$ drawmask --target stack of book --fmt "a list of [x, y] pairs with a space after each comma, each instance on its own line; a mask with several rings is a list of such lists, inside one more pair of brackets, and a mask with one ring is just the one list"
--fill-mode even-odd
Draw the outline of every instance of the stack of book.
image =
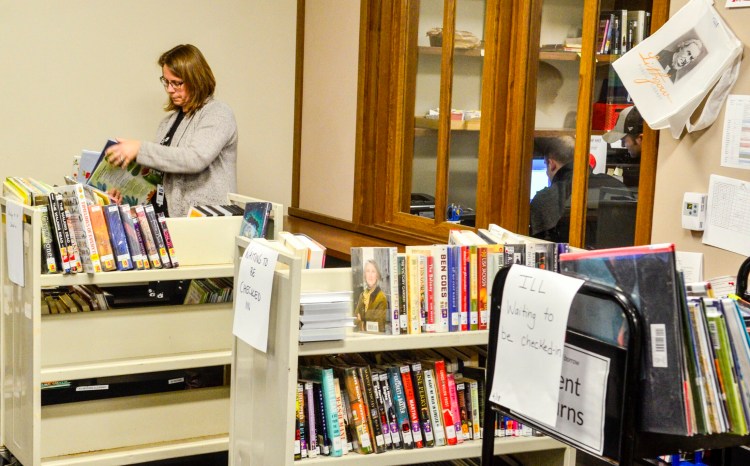
[[326, 248], [312, 238], [304, 234], [281, 231], [278, 238], [279, 242], [289, 250], [291, 254], [301, 258], [306, 269], [319, 269], [325, 267]]
[[503, 236], [503, 232], [480, 229], [478, 234], [470, 230], [451, 230], [448, 244], [406, 246], [404, 253], [397, 253], [396, 248], [360, 247], [351, 249], [352, 280], [354, 295], [353, 313], [357, 330], [372, 333], [399, 335], [407, 334], [456, 332], [487, 329], [494, 276], [505, 264], [518, 264], [558, 271], [559, 254], [569, 250], [568, 243], [552, 243], [516, 236]]
[[41, 314], [59, 314], [105, 310], [111, 308], [110, 303], [109, 294], [96, 285], [72, 285], [74, 286], [52, 288], [52, 289], [42, 289]]
[[[433, 350], [419, 350], [405, 354], [396, 352], [384, 353], [378, 357], [353, 354], [313, 358], [301, 362], [297, 386], [295, 448], [295, 459], [321, 455], [340, 456], [353, 451], [360, 454], [378, 454], [397, 449], [417, 449], [461, 444], [467, 441], [478, 440], [488, 431], [483, 424], [485, 369], [478, 364], [479, 356], [468, 348], [445, 348]], [[489, 430], [493, 436], [525, 436], [533, 434], [531, 429], [505, 417]]]
[[300, 315], [299, 320], [300, 324], [299, 337], [299, 342], [305, 342], [331, 340], [341, 340], [345, 338], [348, 332], [354, 325], [354, 319], [351, 315], [351, 291], [341, 291], [337, 292], [310, 292], [302, 293], [300, 297]]
[[232, 278], [226, 277], [215, 278], [195, 279], [191, 280], [186, 293], [183, 304], [223, 303], [232, 301], [233, 283]]

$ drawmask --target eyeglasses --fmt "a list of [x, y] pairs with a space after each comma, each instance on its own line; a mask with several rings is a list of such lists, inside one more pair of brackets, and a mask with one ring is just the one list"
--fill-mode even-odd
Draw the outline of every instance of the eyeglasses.
[[159, 79], [165, 89], [169, 87], [171, 85], [174, 90], [177, 90], [181, 89], [185, 82], [181, 81], [170, 81], [165, 78], [166, 77], [161, 76]]

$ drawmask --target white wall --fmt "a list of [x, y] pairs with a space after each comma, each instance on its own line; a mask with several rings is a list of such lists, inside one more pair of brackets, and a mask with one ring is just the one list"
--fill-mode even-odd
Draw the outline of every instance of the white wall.
[[291, 170], [293, 138], [296, 0], [235, 0], [123, 1], [107, 0], [25, 1], [1, 0], [0, 5], [0, 62], [3, 70], [0, 80], [0, 142], [0, 176], [30, 176], [52, 183], [62, 183], [62, 176], [70, 171], [72, 157], [85, 149], [99, 150], [110, 136], [153, 140], [166, 97], [158, 78], [161, 73], [156, 61], [162, 52], [180, 43], [192, 43], [203, 51], [217, 78], [216, 96], [234, 108], [239, 130], [238, 192], [290, 205], [291, 196]]
[[[652, 243], [665, 242], [674, 242], [678, 250], [704, 253], [704, 277], [708, 278], [724, 275], [735, 275], [739, 266], [746, 257], [715, 247], [702, 245], [702, 234], [682, 229], [680, 209], [683, 193], [689, 191], [707, 193], [710, 173], [750, 181], [750, 171], [720, 167], [720, 160], [724, 114], [724, 107], [722, 111], [713, 125], [705, 130], [685, 135], [681, 140], [674, 140], [668, 131], [662, 131], [660, 135], [652, 233]], [[733, 31], [745, 45], [750, 41], [750, 31], [746, 28], [750, 17], [750, 8], [732, 9], [724, 9], [725, 2], [715, 2], [714, 7], [725, 20]], [[735, 94], [750, 94], [750, 62], [746, 45], [739, 78], [731, 92]], [[673, 14], [686, 4], [687, 0], [672, 0], [670, 13]]]
[[360, 2], [351, 0], [315, 0], [306, 2], [302, 120], [300, 158], [300, 208], [349, 221], [352, 219], [353, 204], [355, 147], [356, 141]]

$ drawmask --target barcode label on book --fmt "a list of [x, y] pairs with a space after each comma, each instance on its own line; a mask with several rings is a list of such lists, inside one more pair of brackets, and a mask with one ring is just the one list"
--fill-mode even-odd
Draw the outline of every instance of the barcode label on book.
[[652, 324], [651, 327], [652, 367], [667, 368], [668, 364], [666, 340], [666, 328], [665, 324]]
[[714, 350], [720, 350], [721, 346], [719, 340], [718, 328], [716, 322], [717, 321], [709, 320], [708, 322], [710, 334], [711, 334], [711, 338], [713, 345]]

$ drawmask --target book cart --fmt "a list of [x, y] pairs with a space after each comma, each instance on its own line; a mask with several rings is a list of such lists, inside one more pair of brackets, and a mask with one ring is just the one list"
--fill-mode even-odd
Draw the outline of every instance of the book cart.
[[[605, 400], [603, 443], [603, 454], [600, 456], [590, 452], [593, 456], [613, 464], [623, 465], [654, 464], [657, 456], [708, 449], [719, 449], [750, 443], [750, 437], [727, 434], [681, 436], [642, 432], [637, 429], [641, 360], [642, 352], [645, 348], [643, 321], [638, 311], [628, 296], [618, 288], [585, 281], [573, 302], [570, 310], [571, 314], [593, 304], [605, 312], [612, 313], [611, 317], [623, 320], [627, 325], [627, 340], [623, 346], [609, 344], [593, 335], [586, 335], [578, 329], [568, 326], [566, 333], [566, 342], [610, 359], [610, 363]], [[540, 431], [546, 435], [574, 447], [578, 447], [574, 439], [560, 433], [553, 427], [537, 422], [489, 400], [494, 374], [502, 299], [505, 283], [510, 267], [505, 267], [498, 272], [493, 285], [489, 336], [485, 406], [493, 408], [485, 410], [484, 422], [494, 422], [495, 414], [508, 415]], [[482, 464], [492, 464], [492, 449], [485, 441], [482, 448]]]
[[[242, 217], [168, 218], [168, 224], [180, 264], [178, 268], [69, 274], [41, 274], [41, 209], [23, 205], [24, 287], [9, 281], [5, 239], [7, 199], [0, 198], [2, 218], [0, 263], [2, 279], [2, 316], [0, 320], [2, 396], [2, 442], [24, 466], [61, 465], [120, 465], [227, 450], [229, 441], [229, 386], [221, 386], [92, 400], [42, 406], [41, 385], [45, 382], [129, 375], [231, 364], [232, 328], [232, 304], [166, 305], [63, 314], [41, 315], [42, 288], [91, 284], [105, 286], [131, 285], [159, 281], [233, 276], [234, 237], [239, 230]], [[274, 203], [274, 233], [281, 229], [282, 207]], [[229, 201], [241, 206], [256, 199], [230, 193]]]
[[[299, 356], [377, 352], [426, 348], [487, 345], [488, 331], [393, 336], [351, 333], [345, 340], [299, 343], [299, 301], [301, 292], [350, 290], [352, 286], [351, 268], [338, 268], [309, 270], [303, 269], [302, 260], [279, 252], [277, 267], [273, 279], [267, 353], [260, 352], [238, 338], [234, 337], [231, 388], [230, 465], [262, 464], [285, 465], [390, 465], [426, 463], [481, 456], [481, 443], [478, 439], [458, 445], [406, 450], [392, 450], [384, 453], [363, 455], [353, 452], [340, 457], [321, 456], [294, 461], [295, 413], [296, 388]], [[576, 450], [548, 437], [515, 437], [495, 440], [491, 444], [496, 454], [510, 454], [527, 460], [526, 464], [574, 466]], [[236, 266], [250, 240], [237, 237]]]

